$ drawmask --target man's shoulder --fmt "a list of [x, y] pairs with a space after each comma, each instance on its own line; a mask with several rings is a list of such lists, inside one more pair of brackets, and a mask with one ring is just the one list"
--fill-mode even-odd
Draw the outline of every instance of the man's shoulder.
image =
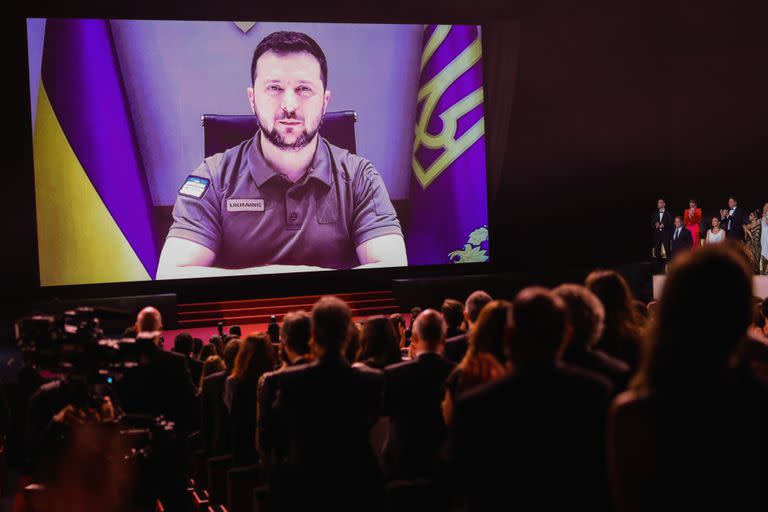
[[468, 338], [468, 333], [464, 333], [457, 336], [455, 336], [446, 340], [446, 345], [449, 344], [453, 344], [451, 345], [466, 343]]
[[254, 138], [252, 137], [222, 152], [205, 157], [201, 165], [197, 168], [193, 174], [203, 174], [208, 173], [211, 179], [217, 182], [223, 178], [228, 178], [232, 173], [247, 172], [247, 155], [251, 148], [254, 142]]
[[370, 179], [378, 175], [378, 173], [371, 161], [364, 157], [357, 154], [353, 153], [348, 150], [332, 144], [323, 138], [321, 141], [326, 144], [329, 150], [329, 155], [340, 178], [343, 182], [352, 183], [364, 179]]
[[612, 391], [613, 387], [609, 379], [595, 372], [575, 366], [564, 364], [556, 369], [555, 373], [562, 379], [564, 386], [570, 389], [575, 390], [581, 389], [590, 394], [599, 393], [610, 395]]

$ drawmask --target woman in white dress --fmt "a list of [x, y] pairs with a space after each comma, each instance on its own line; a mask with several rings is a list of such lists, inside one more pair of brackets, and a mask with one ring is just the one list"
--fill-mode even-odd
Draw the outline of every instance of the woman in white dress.
[[725, 239], [725, 231], [720, 228], [720, 219], [714, 216], [711, 222], [711, 229], [707, 230], [705, 242], [707, 244], [714, 244], [723, 242]]

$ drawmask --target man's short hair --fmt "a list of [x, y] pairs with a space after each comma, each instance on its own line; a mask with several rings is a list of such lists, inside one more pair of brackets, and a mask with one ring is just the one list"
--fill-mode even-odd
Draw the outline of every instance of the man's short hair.
[[674, 220], [680, 219], [682, 223], [683, 220], [683, 217], [679, 215], [676, 215], [674, 218]]
[[242, 336], [242, 331], [240, 326], [238, 325], [232, 325], [229, 330], [229, 334], [235, 336], [239, 338]]
[[445, 337], [447, 326], [442, 314], [433, 309], [426, 309], [416, 318], [413, 329], [420, 341], [424, 343], [430, 348], [435, 348]]
[[[571, 344], [586, 347], [592, 346], [600, 337], [604, 328], [605, 310], [598, 297], [584, 286], [573, 284], [562, 284], [552, 291], [564, 301], [569, 313], [573, 330]], [[645, 306], [641, 301], [641, 305]]]
[[255, 82], [257, 62], [262, 55], [270, 51], [279, 55], [306, 52], [316, 58], [320, 66], [321, 78], [323, 84], [323, 88], [327, 90], [327, 78], [328, 74], [327, 61], [323, 51], [316, 41], [309, 36], [301, 32], [285, 31], [278, 31], [270, 34], [261, 40], [254, 51], [251, 66], [251, 84]]
[[569, 320], [567, 307], [561, 298], [547, 289], [539, 287], [531, 287], [523, 290], [516, 296], [513, 306], [512, 313], [515, 332], [516, 353], [534, 355], [538, 358], [545, 357], [554, 359], [558, 353], [562, 345]]
[[316, 344], [331, 353], [341, 353], [349, 334], [349, 330], [352, 319], [351, 312], [346, 302], [336, 297], [326, 296], [318, 300], [312, 308], [311, 319], [313, 337]]
[[469, 295], [466, 302], [465, 308], [470, 321], [475, 323], [483, 307], [493, 300], [492, 298], [486, 291], [478, 290]]
[[453, 299], [446, 299], [443, 303], [441, 309], [442, 314], [448, 327], [455, 329], [459, 328], [464, 318], [463, 317], [464, 306], [460, 301]]
[[174, 340], [173, 351], [177, 353], [182, 354], [186, 356], [190, 355], [193, 351], [194, 345], [194, 341], [192, 336], [188, 333], [181, 333], [176, 336]]
[[306, 312], [302, 310], [300, 311], [290, 312], [283, 317], [282, 324], [280, 328], [280, 336], [284, 344], [293, 352], [300, 355], [308, 354], [310, 352], [309, 341], [311, 334], [311, 316]]

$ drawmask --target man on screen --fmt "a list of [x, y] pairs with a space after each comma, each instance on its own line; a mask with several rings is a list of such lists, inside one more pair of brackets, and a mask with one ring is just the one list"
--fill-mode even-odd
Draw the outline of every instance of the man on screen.
[[327, 63], [323, 51], [311, 37], [298, 32], [275, 32], [262, 40], [254, 52], [251, 67], [252, 87], [247, 90], [249, 103], [261, 126], [255, 136], [235, 147], [206, 159], [185, 182], [178, 195], [173, 213], [174, 219], [160, 257], [157, 278], [164, 279], [243, 274], [260, 274], [331, 269], [406, 266], [407, 259], [400, 225], [384, 184], [378, 172], [368, 160], [330, 144], [317, 133], [332, 94], [327, 88]]

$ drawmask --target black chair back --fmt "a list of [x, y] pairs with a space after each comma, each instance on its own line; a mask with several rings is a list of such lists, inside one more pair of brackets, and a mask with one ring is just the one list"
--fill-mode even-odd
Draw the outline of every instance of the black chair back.
[[[201, 119], [204, 130], [204, 152], [206, 157], [222, 152], [254, 136], [259, 127], [255, 115], [228, 115], [204, 114]], [[332, 144], [347, 150], [356, 154], [355, 124], [358, 114], [354, 111], [326, 112], [319, 131], [321, 135]]]

